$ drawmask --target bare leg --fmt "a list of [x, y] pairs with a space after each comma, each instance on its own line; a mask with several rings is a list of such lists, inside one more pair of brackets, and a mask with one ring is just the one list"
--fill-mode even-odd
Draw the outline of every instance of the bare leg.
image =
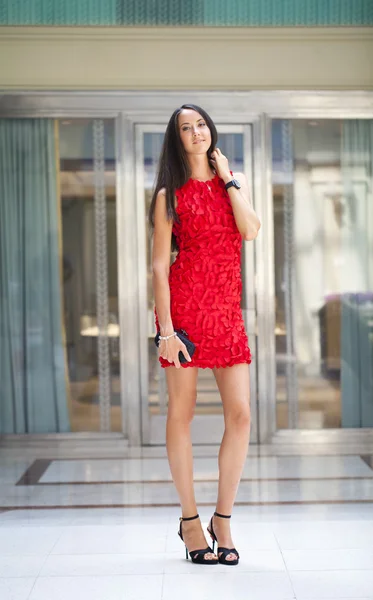
[[[172, 476], [180, 501], [183, 517], [191, 517], [198, 513], [197, 509], [194, 491], [193, 472], [193, 457], [190, 427], [193, 418], [196, 401], [196, 394], [198, 367], [178, 368], [171, 366], [166, 368], [166, 374], [169, 398], [166, 431], [166, 439], [168, 459]], [[189, 551], [206, 548], [207, 543], [199, 520], [182, 522], [182, 531], [184, 540]], [[217, 559], [215, 555], [209, 553], [205, 555], [205, 560]]]
[[[214, 373], [219, 389], [223, 404], [225, 424], [225, 429], [219, 453], [219, 484], [216, 511], [221, 514], [230, 515], [232, 511], [248, 450], [250, 430], [250, 390], [249, 369], [247, 364], [239, 364], [234, 366], [221, 369], [214, 369]], [[213, 517], [213, 527], [219, 541], [219, 545], [225, 547], [234, 547], [230, 532], [230, 520]], [[233, 560], [237, 557], [231, 553], [226, 559]]]

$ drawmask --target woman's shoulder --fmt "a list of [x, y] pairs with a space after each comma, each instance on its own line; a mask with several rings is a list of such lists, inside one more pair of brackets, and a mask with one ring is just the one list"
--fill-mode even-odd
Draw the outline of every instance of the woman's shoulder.
[[160, 188], [156, 195], [156, 205], [158, 208], [163, 207], [161, 208], [166, 209], [167, 201], [167, 197], [166, 188], [162, 187], [164, 188]]
[[[167, 188], [163, 187], [158, 192], [156, 198], [156, 202], [157, 206], [161, 206], [164, 208], [165, 212], [169, 214], [169, 209], [167, 206], [168, 202], [167, 195]], [[175, 190], [174, 201], [174, 205], [175, 211], [176, 211], [178, 203], [178, 190]]]
[[157, 198], [165, 198], [166, 196], [166, 187], [165, 189], [164, 187], [160, 189], [157, 194]]

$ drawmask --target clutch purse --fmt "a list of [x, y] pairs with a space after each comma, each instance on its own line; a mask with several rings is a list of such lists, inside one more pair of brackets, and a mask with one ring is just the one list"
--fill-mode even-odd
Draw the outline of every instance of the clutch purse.
[[[189, 339], [188, 335], [185, 330], [181, 329], [176, 329], [175, 331], [179, 339], [184, 343], [186, 347], [190, 357], [192, 357], [195, 351], [195, 344]], [[188, 362], [181, 350], [178, 355], [180, 363]], [[156, 345], [158, 348], [160, 341], [160, 332], [158, 331], [154, 339]]]

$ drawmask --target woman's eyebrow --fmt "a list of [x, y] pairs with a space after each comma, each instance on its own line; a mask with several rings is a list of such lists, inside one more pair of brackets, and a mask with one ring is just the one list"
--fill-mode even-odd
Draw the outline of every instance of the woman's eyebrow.
[[[180, 127], [182, 127], [184, 125], [188, 125], [191, 123], [187, 122], [185, 122], [181, 124]], [[202, 117], [201, 119], [199, 119], [195, 122], [199, 123], [197, 122], [202, 121], [204, 120]]]

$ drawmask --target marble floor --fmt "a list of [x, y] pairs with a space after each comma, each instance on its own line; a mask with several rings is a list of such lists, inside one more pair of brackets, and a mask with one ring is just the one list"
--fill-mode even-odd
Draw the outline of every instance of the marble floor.
[[[369, 437], [358, 436], [351, 444], [329, 443], [321, 436], [315, 445], [310, 436], [298, 444], [285, 439], [267, 446], [251, 446], [232, 518], [232, 532], [242, 559], [237, 567], [216, 566], [207, 568], [186, 561], [183, 545], [177, 535], [179, 506], [171, 480], [164, 447], [128, 448], [119, 436], [106, 439], [80, 440], [67, 436], [57, 441], [52, 438], [11, 438], [0, 441], [0, 600], [223, 600], [325, 600], [330, 599], [373, 600], [373, 447]], [[205, 528], [213, 510], [218, 478], [216, 446], [196, 446], [195, 451], [195, 484], [202, 522]]]

